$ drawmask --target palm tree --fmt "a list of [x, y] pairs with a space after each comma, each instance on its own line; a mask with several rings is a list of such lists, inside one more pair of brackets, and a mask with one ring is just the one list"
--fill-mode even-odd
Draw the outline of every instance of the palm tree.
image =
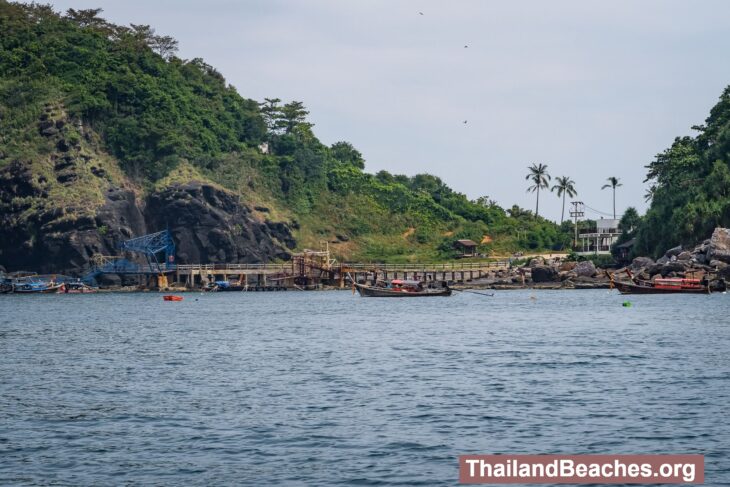
[[578, 194], [574, 187], [575, 182], [567, 176], [557, 177], [556, 180], [557, 184], [556, 184], [550, 189], [553, 191], [557, 190], [557, 196], [563, 199], [562, 203], [561, 224], [562, 225], [564, 218], [564, 211], [566, 196], [574, 197]]
[[610, 177], [606, 179], [610, 182], [604, 185], [601, 189], [612, 188], [613, 192], [613, 215], [614, 221], [616, 218], [615, 195], [615, 188], [623, 185], [619, 182], [619, 178], [614, 177]]
[[539, 195], [540, 189], [545, 189], [549, 188], [548, 181], [552, 178], [547, 172], [547, 165], [541, 164], [533, 164], [528, 168], [529, 172], [525, 179], [533, 182], [534, 184], [527, 189], [527, 192], [536, 192], [536, 209], [535, 213], [536, 219], [539, 214]]
[[644, 196], [644, 200], [647, 202], [651, 202], [653, 199], [656, 193], [656, 189], [657, 189], [655, 185], [653, 185], [647, 189]]

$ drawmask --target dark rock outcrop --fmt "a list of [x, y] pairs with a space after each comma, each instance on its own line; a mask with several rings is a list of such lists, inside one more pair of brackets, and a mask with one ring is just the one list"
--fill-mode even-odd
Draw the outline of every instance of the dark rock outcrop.
[[[168, 228], [172, 231], [178, 250], [178, 263], [259, 263], [277, 259], [288, 259], [296, 243], [288, 226], [283, 222], [258, 221], [252, 217], [250, 209], [239, 202], [236, 195], [207, 184], [195, 182], [154, 193], [141, 202], [134, 191], [109, 185], [103, 196], [103, 204], [77, 207], [59, 205], [51, 199], [44, 176], [36, 178], [28, 165], [18, 161], [7, 165], [0, 172], [0, 261], [9, 271], [28, 270], [44, 273], [65, 273], [82, 274], [88, 267], [93, 254], [118, 255], [118, 243], [124, 240]], [[58, 176], [57, 180], [66, 184], [78, 184], [80, 167], [76, 163], [78, 159], [66, 154], [49, 162]]]
[[278, 259], [290, 259], [289, 249], [295, 247], [295, 242], [288, 228], [284, 223], [255, 221], [249, 208], [239, 202], [237, 196], [212, 185], [198, 182], [193, 182], [182, 185], [175, 185], [148, 197], [145, 211], [148, 228], [160, 229], [169, 228], [177, 245], [178, 263], [206, 263], [213, 262], [236, 263], [258, 263]]
[[559, 277], [558, 272], [555, 268], [548, 266], [543, 265], [539, 265], [532, 268], [531, 275], [532, 281], [536, 283], [556, 281]]

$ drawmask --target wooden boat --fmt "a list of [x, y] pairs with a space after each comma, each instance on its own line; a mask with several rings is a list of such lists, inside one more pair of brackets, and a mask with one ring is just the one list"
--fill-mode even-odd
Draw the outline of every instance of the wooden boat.
[[362, 284], [354, 283], [354, 287], [362, 297], [421, 297], [450, 296], [453, 291], [447, 286], [440, 288], [430, 288], [424, 287], [422, 282], [418, 281], [393, 280], [389, 283], [379, 283], [374, 286], [369, 286]]
[[27, 281], [13, 284], [13, 292], [23, 294], [47, 294], [63, 292], [64, 288], [64, 283], [58, 283], [58, 284], [51, 282]]
[[615, 281], [613, 275], [609, 275], [611, 282], [611, 286], [617, 288], [621, 294], [672, 294], [679, 293], [710, 294], [709, 281], [703, 279], [687, 278], [658, 278], [652, 281], [641, 280], [634, 277], [627, 268], [626, 271], [632, 282]]
[[98, 292], [98, 289], [87, 285], [80, 281], [78, 282], [67, 282], [64, 284], [64, 288], [63, 292], [67, 294], [80, 294], [93, 293]]
[[182, 296], [170, 295], [164, 295], [163, 297], [164, 301], [182, 301], [183, 299], [183, 297]]

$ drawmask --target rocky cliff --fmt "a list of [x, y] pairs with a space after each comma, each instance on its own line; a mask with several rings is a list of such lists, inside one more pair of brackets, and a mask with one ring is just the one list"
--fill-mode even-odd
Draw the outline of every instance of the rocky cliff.
[[61, 106], [47, 106], [38, 121], [37, 128], [48, 150], [39, 157], [13, 160], [0, 169], [0, 264], [9, 271], [23, 270], [82, 273], [94, 254], [116, 255], [119, 241], [167, 228], [171, 229], [177, 247], [179, 263], [255, 263], [288, 258], [296, 243], [286, 223], [258, 219], [237, 195], [209, 182], [195, 181], [171, 184], [163, 188], [144, 191], [137, 187], [126, 177], [112, 157], [100, 150], [93, 132], [84, 129], [80, 122], [70, 119]]

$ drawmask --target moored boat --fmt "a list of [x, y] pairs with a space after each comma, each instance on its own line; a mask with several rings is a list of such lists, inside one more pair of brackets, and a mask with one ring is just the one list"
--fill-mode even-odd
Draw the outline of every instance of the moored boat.
[[379, 282], [374, 286], [370, 286], [358, 283], [354, 283], [354, 287], [362, 297], [425, 297], [448, 296], [452, 295], [452, 290], [446, 286], [439, 288], [434, 288], [424, 287], [423, 283], [419, 281], [393, 280], [388, 283]]
[[82, 294], [93, 293], [98, 292], [98, 289], [87, 285], [79, 281], [69, 282], [64, 283], [64, 288], [62, 292], [69, 294]]
[[674, 294], [678, 293], [701, 294], [710, 294], [709, 282], [705, 279], [687, 278], [657, 278], [651, 281], [642, 280], [634, 277], [627, 268], [626, 272], [631, 280], [631, 282], [626, 282], [614, 280], [614, 276], [609, 274], [611, 285], [617, 289], [623, 294]]
[[64, 284], [60, 283], [37, 281], [26, 281], [26, 282], [13, 283], [13, 292], [21, 294], [47, 294], [63, 292], [64, 288]]

